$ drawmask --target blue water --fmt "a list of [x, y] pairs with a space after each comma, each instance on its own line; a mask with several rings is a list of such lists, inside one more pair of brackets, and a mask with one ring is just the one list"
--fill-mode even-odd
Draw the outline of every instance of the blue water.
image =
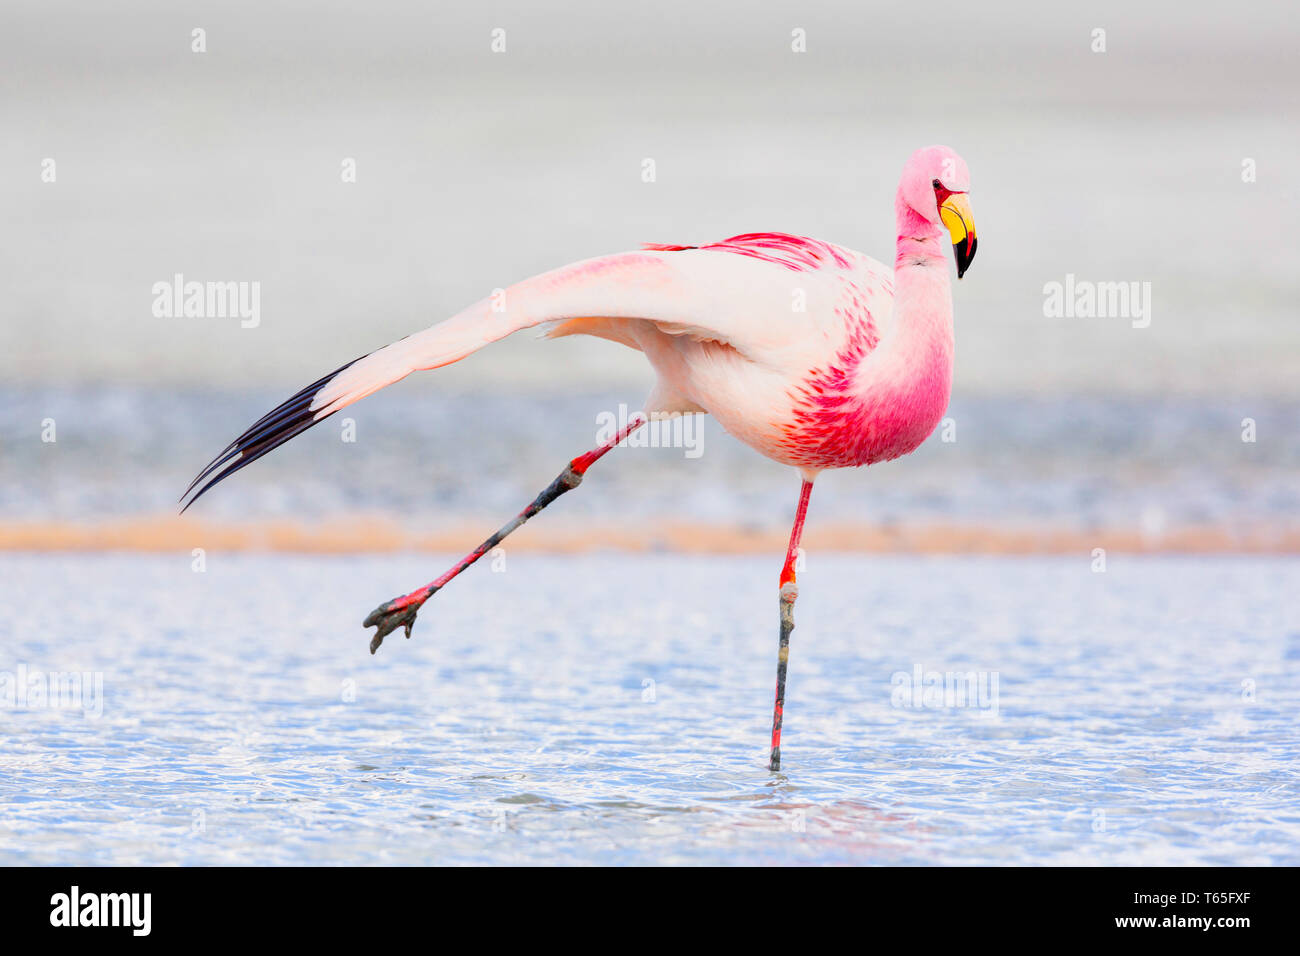
[[[1300, 401], [1273, 398], [1085, 396], [1023, 398], [956, 394], [948, 411], [949, 441], [942, 429], [905, 460], [868, 469], [825, 473], [817, 486], [812, 521], [1034, 523], [1042, 527], [1140, 529], [1152, 524], [1288, 527], [1300, 511], [1300, 447], [1291, 424], [1300, 418]], [[637, 409], [641, 387], [544, 397], [491, 389], [447, 390], [431, 378], [413, 378], [367, 399], [255, 463], [209, 493], [191, 513], [203, 520], [236, 521], [279, 516], [294, 521], [356, 513], [400, 515], [415, 527], [478, 516], [489, 523], [518, 510], [554, 477], [568, 460], [600, 442], [598, 415], [617, 416], [620, 402]], [[75, 521], [173, 514], [181, 492], [206, 463], [243, 429], [306, 382], [285, 374], [278, 389], [189, 391], [137, 386], [0, 388], [0, 518]], [[603, 462], [587, 489], [564, 500], [565, 515], [620, 520], [659, 517], [787, 530], [797, 497], [798, 477], [727, 435], [710, 416], [699, 416], [697, 448], [622, 448]], [[1257, 424], [1257, 441], [1242, 441], [1244, 417]], [[43, 422], [53, 423], [55, 441], [42, 441]]]
[[[0, 556], [0, 687], [12, 696], [0, 706], [0, 864], [392, 864], [471, 863], [1300, 864], [1300, 788], [1295, 717], [1300, 699], [1300, 560], [1111, 557], [1103, 574], [1086, 557], [1044, 559], [845, 557], [811, 554], [803, 574], [790, 665], [783, 774], [764, 769], [776, 648], [775, 559], [602, 555], [577, 558], [508, 553], [496, 574], [485, 565], [460, 578], [422, 611], [412, 641], [393, 635], [373, 658], [358, 622], [376, 603], [431, 578], [447, 561], [426, 555], [343, 558], [208, 555], [200, 573], [189, 556]], [[919, 667], [923, 674], [974, 671], [997, 676], [997, 696], [969, 706], [908, 706], [893, 684]], [[99, 673], [63, 709], [13, 698], [18, 670]]]

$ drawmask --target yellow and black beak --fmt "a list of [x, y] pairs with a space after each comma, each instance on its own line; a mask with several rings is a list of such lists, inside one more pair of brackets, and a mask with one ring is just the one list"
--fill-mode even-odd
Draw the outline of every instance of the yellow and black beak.
[[973, 259], [977, 248], [977, 238], [971, 209], [967, 194], [963, 193], [951, 193], [941, 203], [939, 211], [942, 220], [949, 230], [953, 243], [959, 280], [963, 276]]

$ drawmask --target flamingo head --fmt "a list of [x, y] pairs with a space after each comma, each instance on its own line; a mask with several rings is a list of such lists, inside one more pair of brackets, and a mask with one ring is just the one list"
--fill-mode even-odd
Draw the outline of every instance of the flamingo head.
[[956, 259], [958, 278], [963, 276], [974, 257], [977, 245], [976, 232], [969, 200], [970, 178], [966, 162], [948, 146], [935, 145], [916, 150], [906, 163], [899, 189], [899, 200], [913, 213], [934, 227], [942, 224], [950, 234]]

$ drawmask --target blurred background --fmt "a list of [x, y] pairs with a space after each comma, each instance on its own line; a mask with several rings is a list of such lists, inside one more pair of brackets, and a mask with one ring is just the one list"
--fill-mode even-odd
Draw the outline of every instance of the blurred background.
[[[595, 438], [598, 414], [641, 406], [651, 375], [640, 355], [597, 340], [536, 341], [526, 332], [445, 370], [414, 376], [350, 409], [356, 441], [343, 441], [340, 415], [231, 479], [179, 521], [174, 503], [191, 477], [246, 425], [303, 385], [345, 362], [450, 315], [494, 288], [574, 260], [654, 242], [700, 243], [759, 229], [821, 237], [892, 263], [896, 177], [914, 147], [941, 141], [970, 163], [980, 256], [955, 291], [957, 362], [950, 443], [935, 437], [910, 459], [820, 480], [808, 542], [848, 550], [1072, 551], [1092, 548], [1299, 551], [1300, 273], [1296, 235], [1300, 21], [1282, 4], [1097, 3], [1078, 10], [1034, 3], [873, 5], [853, 3], [462, 4], [300, 2], [61, 4], [8, 0], [0, 14], [0, 205], [6, 213], [0, 236], [0, 548], [188, 548], [201, 541], [227, 547], [341, 550], [463, 546], [516, 511]], [[516, 539], [521, 547], [770, 550], [787, 532], [798, 480], [705, 421], [701, 456], [669, 448], [619, 450], [578, 493]], [[260, 320], [156, 317], [153, 286], [180, 273], [187, 281], [260, 282]], [[1150, 320], [1046, 317], [1044, 286], [1067, 279], [1151, 283]], [[192, 52], [194, 29], [202, 28], [207, 52]]]

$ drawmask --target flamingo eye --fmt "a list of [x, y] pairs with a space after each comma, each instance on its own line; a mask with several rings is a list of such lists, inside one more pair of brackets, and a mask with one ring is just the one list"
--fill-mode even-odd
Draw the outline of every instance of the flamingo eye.
[[944, 186], [940, 180], [936, 178], [933, 181], [934, 192], [937, 206], [941, 207], [946, 200], [953, 194], [953, 191]]

